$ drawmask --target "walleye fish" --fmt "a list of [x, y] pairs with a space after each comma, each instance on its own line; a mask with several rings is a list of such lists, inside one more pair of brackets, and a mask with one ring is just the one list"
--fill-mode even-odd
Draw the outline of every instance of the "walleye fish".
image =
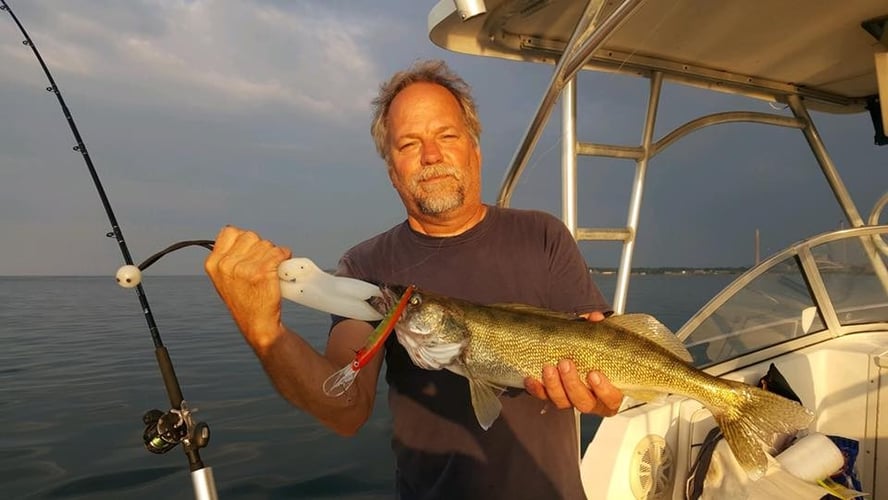
[[[484, 306], [415, 289], [395, 327], [397, 338], [417, 366], [431, 370], [446, 369], [468, 378], [473, 408], [480, 425], [486, 430], [492, 425], [502, 408], [498, 395], [505, 387], [523, 388], [525, 377], [539, 378], [544, 365], [557, 363], [561, 359], [573, 359], [579, 372], [600, 371], [625, 394], [639, 400], [650, 401], [668, 394], [683, 395], [698, 401], [711, 411], [738, 461], [753, 479], [761, 477], [767, 469], [767, 458], [758, 440], [768, 442], [775, 433], [790, 433], [807, 427], [813, 418], [812, 412], [796, 402], [747, 384], [714, 377], [692, 366], [690, 354], [670, 330], [652, 316], [644, 314], [623, 314], [593, 323], [572, 315], [530, 306], [513, 304]], [[381, 312], [390, 310], [402, 295], [405, 287], [383, 286], [383, 298], [371, 298], [370, 302]]]

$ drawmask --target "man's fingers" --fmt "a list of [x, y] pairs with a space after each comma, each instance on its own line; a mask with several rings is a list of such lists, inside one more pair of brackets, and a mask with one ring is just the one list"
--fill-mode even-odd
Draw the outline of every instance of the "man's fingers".
[[228, 279], [238, 279], [242, 278], [259, 279], [257, 272], [267, 272], [261, 260], [267, 250], [273, 247], [273, 243], [261, 239], [258, 234], [252, 231], [238, 231], [238, 233], [226, 250], [213, 251], [216, 255], [215, 261], [207, 264], [207, 266], [213, 267], [220, 277]]
[[261, 272], [271, 272], [277, 275], [277, 270], [280, 264], [291, 257], [291, 252], [289, 248], [276, 246], [269, 242], [268, 243], [267, 248], [264, 249], [259, 259], [262, 264]]
[[602, 373], [592, 371], [587, 376], [587, 381], [599, 403], [597, 410], [598, 413], [604, 416], [611, 416], [616, 414], [622, 404], [623, 396], [622, 392], [610, 383], [610, 382]]
[[228, 253], [243, 235], [250, 233], [258, 240], [258, 235], [254, 232], [231, 225], [226, 225], [220, 229], [214, 242], [214, 251], [218, 251], [222, 253]]
[[601, 321], [605, 319], [605, 315], [601, 312], [599, 311], [595, 311], [582, 315], [589, 321], [594, 322]]
[[566, 393], [561, 378], [559, 371], [555, 366], [547, 365], [543, 367], [542, 380], [547, 395], [550, 401], [559, 409], [564, 409], [572, 407], [571, 402]]
[[231, 226], [224, 226], [218, 233], [214, 241], [213, 249], [207, 257], [204, 264], [206, 272], [209, 272], [217, 266], [220, 259], [228, 250], [235, 240], [240, 231], [238, 228]]
[[574, 364], [571, 360], [566, 359], [560, 361], [558, 365], [562, 386], [572, 406], [583, 413], [595, 412], [599, 404], [595, 394], [584, 384], [579, 375]]
[[616, 414], [622, 404], [623, 396], [622, 392], [614, 386], [610, 382], [602, 373], [594, 371], [588, 373], [584, 381], [572, 360], [566, 359], [560, 361], [557, 366], [547, 365], [543, 367], [542, 376], [542, 383], [530, 377], [525, 379], [525, 389], [536, 398], [550, 401], [559, 409], [575, 408], [582, 413], [591, 413], [603, 416], [612, 416]]
[[538, 399], [548, 401], [548, 397], [545, 390], [543, 384], [539, 381], [531, 377], [527, 377], [524, 382], [526, 391]]
[[258, 234], [253, 231], [241, 231], [236, 238], [226, 253], [228, 255], [244, 255], [252, 251], [254, 245], [262, 241]]

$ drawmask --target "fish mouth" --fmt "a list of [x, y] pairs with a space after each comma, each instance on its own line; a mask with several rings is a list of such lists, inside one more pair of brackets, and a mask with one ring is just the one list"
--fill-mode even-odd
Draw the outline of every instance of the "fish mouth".
[[397, 305], [407, 288], [406, 286], [398, 285], [392, 285], [384, 284], [379, 286], [381, 296], [374, 296], [366, 300], [377, 312], [384, 316], [393, 308]]

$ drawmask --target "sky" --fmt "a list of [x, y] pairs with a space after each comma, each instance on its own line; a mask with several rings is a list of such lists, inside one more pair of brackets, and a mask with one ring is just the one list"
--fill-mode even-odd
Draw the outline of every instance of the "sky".
[[[551, 76], [552, 66], [455, 54], [431, 44], [425, 31], [432, 1], [297, 1], [145, 0], [122, 2], [103, 0], [9, 0], [47, 62], [79, 128], [136, 262], [177, 241], [213, 238], [225, 223], [249, 228], [328, 269], [351, 246], [402, 221], [406, 216], [369, 137], [370, 103], [381, 81], [420, 58], [442, 58], [472, 85], [481, 118], [485, 201], [494, 204], [501, 180]], [[753, 234], [759, 228], [764, 256], [802, 239], [838, 227], [844, 219], [799, 131], [741, 124], [707, 128], [683, 140], [651, 161], [634, 262], [640, 266], [748, 266], [754, 261]], [[123, 261], [115, 241], [104, 236], [111, 228], [67, 124], [37, 62], [9, 16], [0, 11], [0, 275], [113, 275]], [[871, 120], [867, 115], [812, 115], [864, 218], [888, 186], [888, 148], [874, 146]], [[645, 79], [614, 75], [582, 75], [579, 84], [580, 131], [582, 140], [638, 145], [648, 89]], [[583, 159], [580, 163], [580, 226], [625, 226], [633, 163], [625, 161]], [[559, 127], [557, 110], [512, 199], [512, 206], [560, 213]], [[729, 110], [787, 112], [760, 101], [666, 85], [655, 137], [700, 114]], [[147, 272], [160, 274], [201, 274], [205, 249], [190, 248], [165, 257]], [[589, 266], [616, 267], [618, 244], [582, 244]]]

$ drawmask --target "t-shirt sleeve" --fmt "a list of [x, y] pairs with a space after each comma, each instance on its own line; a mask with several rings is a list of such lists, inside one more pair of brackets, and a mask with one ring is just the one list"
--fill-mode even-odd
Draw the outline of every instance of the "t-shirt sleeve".
[[549, 261], [549, 277], [548, 286], [552, 309], [569, 311], [580, 314], [596, 311], [609, 314], [613, 312], [609, 304], [593, 281], [586, 262], [576, 242], [564, 224], [554, 216], [550, 216], [547, 221], [546, 234], [546, 249]]

